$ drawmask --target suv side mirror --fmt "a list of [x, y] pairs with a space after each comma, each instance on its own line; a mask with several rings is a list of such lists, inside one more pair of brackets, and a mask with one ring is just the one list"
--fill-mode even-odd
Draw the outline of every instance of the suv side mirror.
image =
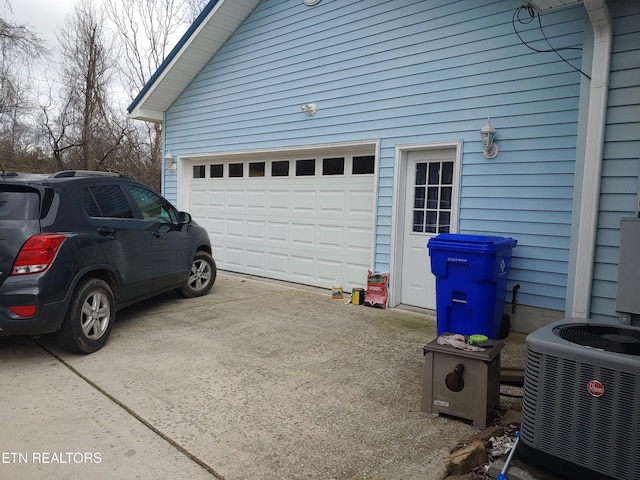
[[192, 222], [192, 218], [190, 214], [186, 212], [178, 212], [178, 219], [179, 223], [184, 224], [189, 224]]

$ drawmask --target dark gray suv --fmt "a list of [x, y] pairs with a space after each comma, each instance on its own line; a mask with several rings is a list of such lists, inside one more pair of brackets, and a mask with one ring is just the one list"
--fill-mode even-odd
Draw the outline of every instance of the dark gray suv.
[[188, 213], [177, 211], [169, 202], [146, 186], [129, 178], [105, 172], [64, 171], [49, 175], [36, 175], [4, 173], [0, 175], [0, 335], [36, 335], [54, 332], [59, 344], [70, 351], [89, 354], [101, 348], [109, 338], [117, 309], [176, 288], [186, 297], [202, 296], [210, 291], [216, 279], [217, 270], [207, 232], [193, 221]]

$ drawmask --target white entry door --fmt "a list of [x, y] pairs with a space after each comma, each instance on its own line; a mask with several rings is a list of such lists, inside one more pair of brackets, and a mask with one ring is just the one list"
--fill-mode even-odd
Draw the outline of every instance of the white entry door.
[[427, 246], [428, 240], [440, 233], [453, 232], [452, 223], [454, 204], [454, 170], [456, 154], [456, 149], [439, 149], [433, 150], [412, 151], [408, 153], [408, 163], [406, 171], [406, 188], [403, 245], [401, 304], [436, 310], [435, 278], [431, 271], [429, 254]]

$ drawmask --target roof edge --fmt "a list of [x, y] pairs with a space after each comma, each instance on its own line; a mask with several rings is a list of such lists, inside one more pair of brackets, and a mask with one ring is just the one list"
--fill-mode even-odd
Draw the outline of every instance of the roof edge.
[[[174, 47], [163, 61], [154, 74], [150, 78], [139, 93], [134, 99], [127, 109], [130, 115], [146, 95], [151, 91], [155, 84], [184, 47], [195, 32], [201, 25], [209, 15], [218, 3], [225, 0], [210, 0], [196, 19]], [[152, 116], [156, 119], [156, 114]]]

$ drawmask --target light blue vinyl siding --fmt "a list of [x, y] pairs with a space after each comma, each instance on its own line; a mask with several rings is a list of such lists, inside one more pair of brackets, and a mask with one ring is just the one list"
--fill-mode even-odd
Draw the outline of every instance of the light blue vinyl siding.
[[591, 311], [591, 317], [598, 320], [618, 322], [615, 306], [617, 287], [621, 218], [637, 216], [640, 164], [640, 6], [638, 2], [613, 1], [608, 3], [613, 22], [614, 36], [612, 50], [610, 83], [600, 199]]
[[[459, 232], [515, 237], [517, 241], [509, 287], [519, 282], [519, 303], [563, 311], [566, 292], [578, 114], [580, 74], [552, 53], [535, 53], [522, 44], [512, 29], [512, 17], [522, 0], [434, 0], [372, 0], [362, 1], [324, 0], [314, 7], [306, 7], [301, 0], [263, 0], [165, 115], [166, 148], [177, 155], [298, 146], [369, 139], [379, 140], [374, 269], [381, 272], [390, 269], [396, 145], [462, 140]], [[555, 47], [580, 46], [584, 39], [585, 15], [581, 6], [543, 15], [544, 34]], [[479, 132], [489, 116], [497, 132], [500, 155], [491, 161], [482, 156]], [[517, 27], [537, 48], [548, 49], [536, 22]], [[562, 55], [579, 69], [582, 52], [568, 49]], [[301, 111], [301, 105], [312, 102], [317, 104], [317, 114], [311, 118]], [[169, 178], [165, 190], [171, 194], [174, 180]]]

